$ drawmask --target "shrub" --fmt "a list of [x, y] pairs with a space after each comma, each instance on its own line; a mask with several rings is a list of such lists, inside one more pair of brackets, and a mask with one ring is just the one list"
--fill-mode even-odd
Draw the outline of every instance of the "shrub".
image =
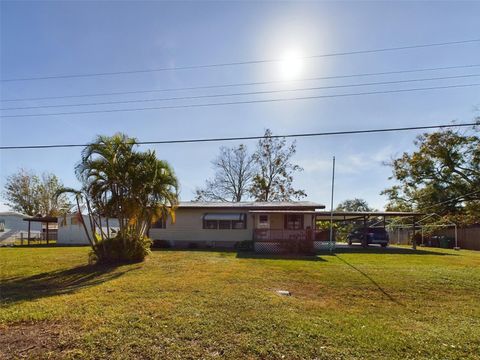
[[131, 238], [123, 239], [118, 235], [115, 237], [100, 241], [90, 255], [91, 261], [100, 264], [127, 263], [131, 263], [140, 262], [144, 260], [146, 256], [150, 253], [150, 249], [152, 242], [148, 237], [142, 237], [137, 239]]

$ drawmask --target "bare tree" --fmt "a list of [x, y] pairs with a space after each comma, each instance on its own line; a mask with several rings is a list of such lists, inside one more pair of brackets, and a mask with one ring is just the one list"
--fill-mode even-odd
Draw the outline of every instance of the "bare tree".
[[299, 166], [292, 163], [291, 159], [296, 152], [296, 146], [294, 141], [291, 145], [287, 145], [285, 138], [281, 138], [273, 137], [271, 131], [267, 129], [263, 138], [259, 140], [255, 154], [253, 155], [253, 159], [258, 167], [258, 170], [252, 181], [251, 194], [257, 201], [288, 201], [294, 199], [300, 199], [306, 196], [305, 190], [295, 190], [292, 185], [293, 181], [293, 173], [304, 170]]
[[211, 162], [215, 170], [215, 174], [213, 178], [207, 180], [204, 187], [196, 190], [196, 201], [209, 201], [240, 202], [247, 196], [255, 171], [253, 157], [249, 155], [246, 147], [242, 144], [237, 147], [228, 148], [224, 147], [220, 147], [220, 154]]

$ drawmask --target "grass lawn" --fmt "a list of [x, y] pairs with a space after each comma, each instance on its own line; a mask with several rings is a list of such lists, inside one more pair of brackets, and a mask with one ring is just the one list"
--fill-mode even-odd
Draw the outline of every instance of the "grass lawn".
[[[88, 248], [83, 247], [0, 248], [1, 305], [0, 312], [0, 358], [103, 358], [116, 359], [149, 358], [184, 359], [195, 358], [330, 359], [480, 359], [480, 252], [430, 249], [413, 253], [407, 249], [344, 250], [334, 255], [321, 255], [313, 259], [271, 259], [226, 252], [181, 251], [155, 251], [145, 263], [112, 268], [87, 266]], [[280, 296], [275, 292], [281, 289], [292, 291], [292, 296]]]

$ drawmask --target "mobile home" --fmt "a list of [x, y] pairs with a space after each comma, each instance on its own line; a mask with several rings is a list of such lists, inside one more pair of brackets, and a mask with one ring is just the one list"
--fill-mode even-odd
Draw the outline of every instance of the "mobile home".
[[281, 242], [293, 242], [311, 237], [315, 241], [315, 212], [326, 207], [315, 202], [299, 201], [297, 202], [239, 202], [235, 203], [215, 202], [181, 202], [176, 210], [175, 223], [170, 219], [161, 219], [152, 225], [149, 235], [152, 240], [162, 240], [174, 247], [215, 247], [232, 248], [244, 241], [254, 241], [256, 250], [261, 252], [261, 248], [275, 247]]

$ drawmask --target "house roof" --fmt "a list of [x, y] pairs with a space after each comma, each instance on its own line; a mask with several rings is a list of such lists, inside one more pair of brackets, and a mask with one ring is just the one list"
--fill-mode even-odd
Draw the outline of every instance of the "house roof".
[[287, 210], [289, 209], [304, 210], [325, 209], [324, 205], [318, 203], [307, 201], [277, 202], [204, 202], [188, 201], [186, 202], [180, 202], [178, 206], [181, 209], [185, 208], [196, 209], [200, 208], [209, 209], [240, 209], [263, 210], [273, 209], [280, 210]]
[[265, 210], [250, 210], [249, 213], [256, 214], [317, 214], [318, 212], [319, 211], [311, 210], [300, 210], [296, 209], [292, 210], [288, 209], [282, 210], [275, 209], [273, 210], [267, 209]]
[[55, 223], [58, 221], [58, 217], [46, 216], [44, 217], [26, 217], [22, 219], [25, 221], [32, 222], [51, 223]]
[[18, 212], [12, 211], [7, 211], [3, 212], [0, 212], [0, 216], [15, 216], [24, 217], [27, 215]]

